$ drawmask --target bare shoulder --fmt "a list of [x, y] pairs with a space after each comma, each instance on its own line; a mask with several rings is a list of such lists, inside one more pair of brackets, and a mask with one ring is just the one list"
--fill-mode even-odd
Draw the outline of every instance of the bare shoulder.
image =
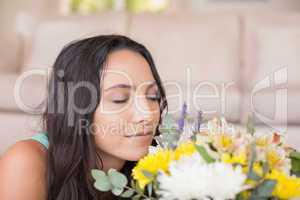
[[24, 140], [16, 143], [12, 146], [1, 156], [0, 161], [0, 199], [14, 199], [16, 200], [21, 199], [44, 200], [46, 196], [46, 184], [47, 154], [45, 149], [38, 143], [32, 140]]

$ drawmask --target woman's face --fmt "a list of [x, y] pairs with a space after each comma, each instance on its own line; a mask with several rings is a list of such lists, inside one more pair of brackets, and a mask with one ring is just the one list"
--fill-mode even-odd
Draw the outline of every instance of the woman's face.
[[151, 145], [156, 128], [158, 125], [160, 117], [159, 98], [158, 88], [148, 63], [140, 54], [129, 50], [119, 50], [109, 54], [106, 64], [107, 65], [101, 83], [101, 99], [94, 115], [93, 128], [95, 135], [96, 146], [104, 153], [118, 158], [124, 160], [136, 161], [148, 152], [148, 146]]

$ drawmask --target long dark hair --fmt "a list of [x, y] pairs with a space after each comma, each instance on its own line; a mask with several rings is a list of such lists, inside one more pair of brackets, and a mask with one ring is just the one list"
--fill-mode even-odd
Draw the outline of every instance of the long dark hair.
[[[166, 95], [154, 62], [150, 53], [143, 45], [136, 42], [127, 37], [119, 35], [101, 35], [72, 42], [63, 48], [55, 61], [48, 84], [48, 94], [46, 110], [43, 114], [44, 131], [47, 132], [49, 140], [47, 182], [47, 186], [48, 200], [85, 200], [108, 199], [117, 199], [110, 193], [101, 193], [93, 188], [93, 181], [90, 173], [93, 168], [101, 168], [101, 156], [97, 152], [93, 134], [91, 134], [89, 129], [81, 129], [78, 125], [80, 120], [91, 124], [95, 110], [100, 100], [101, 78], [103, 74], [105, 65], [108, 55], [114, 51], [122, 49], [127, 49], [138, 53], [143, 56], [148, 63], [158, 86], [158, 89], [161, 97], [159, 101], [160, 107], [160, 125], [162, 116], [167, 106]], [[74, 104], [79, 108], [85, 108], [91, 101], [90, 93], [85, 86], [76, 88], [76, 93], [70, 94], [68, 82], [75, 84], [83, 81], [90, 83], [97, 89], [97, 105], [85, 112], [75, 112], [70, 105]], [[129, 177], [132, 169], [135, 163], [127, 161], [121, 171]], [[158, 127], [155, 134], [159, 134]]]

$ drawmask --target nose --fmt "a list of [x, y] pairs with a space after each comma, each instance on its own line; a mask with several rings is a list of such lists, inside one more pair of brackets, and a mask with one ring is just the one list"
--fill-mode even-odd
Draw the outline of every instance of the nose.
[[140, 123], [149, 124], [153, 121], [154, 113], [153, 107], [150, 102], [148, 101], [144, 95], [139, 95], [141, 96], [136, 96], [134, 101], [133, 108], [133, 117], [132, 119], [134, 123]]

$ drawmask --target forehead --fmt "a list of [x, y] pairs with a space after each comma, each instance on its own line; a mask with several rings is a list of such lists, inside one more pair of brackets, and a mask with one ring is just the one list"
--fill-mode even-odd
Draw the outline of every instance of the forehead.
[[143, 85], [155, 81], [151, 71], [150, 67], [148, 63], [143, 56], [138, 53], [128, 50], [119, 50], [110, 54], [107, 59], [106, 64], [106, 69], [104, 73], [103, 80], [103, 85], [105, 89], [116, 84], [125, 84], [137, 86]]

